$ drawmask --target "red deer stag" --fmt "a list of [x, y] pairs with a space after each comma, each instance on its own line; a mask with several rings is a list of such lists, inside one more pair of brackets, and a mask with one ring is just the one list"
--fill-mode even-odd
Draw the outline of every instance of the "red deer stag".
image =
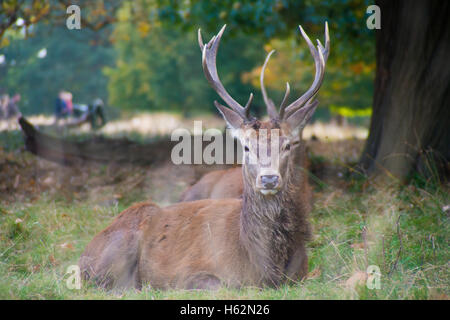
[[293, 167], [294, 157], [291, 151], [291, 143], [296, 139], [317, 106], [315, 98], [323, 79], [326, 59], [329, 51], [329, 39], [327, 25], [325, 31], [325, 48], [320, 42], [316, 48], [300, 26], [301, 31], [314, 58], [316, 70], [314, 82], [305, 94], [287, 106], [288, 87], [278, 114], [273, 107], [270, 121], [262, 122], [250, 116], [249, 111], [252, 95], [244, 108], [234, 100], [224, 88], [217, 74], [216, 57], [219, 44], [226, 26], [205, 45], [199, 31], [199, 43], [202, 50], [202, 64], [207, 80], [229, 107], [214, 103], [245, 148], [242, 170], [244, 185], [242, 199], [210, 199], [180, 203], [162, 208], [153, 203], [140, 203], [122, 212], [109, 226], [94, 237], [81, 256], [79, 263], [84, 279], [94, 281], [97, 285], [107, 288], [141, 288], [145, 283], [154, 288], [215, 289], [221, 286], [237, 287], [250, 285], [255, 286], [276, 286], [286, 281], [300, 279], [307, 274], [307, 257], [305, 244], [311, 234], [307, 219], [308, 211], [306, 203], [310, 200], [300, 193], [307, 177]]
[[[180, 197], [180, 201], [192, 201], [204, 199], [239, 198], [243, 195], [244, 184], [241, 167], [236, 167], [230, 169], [218, 170], [205, 174], [201, 179], [184, 191]], [[300, 170], [305, 170], [307, 161], [305, 151], [305, 146], [302, 140], [302, 132], [300, 129], [298, 139], [293, 139], [290, 144], [292, 153], [294, 158], [294, 165]], [[264, 75], [269, 59], [276, 50], [272, 50], [268, 54], [262, 68], [260, 78], [260, 83], [264, 101], [266, 105], [267, 111], [271, 118], [277, 118], [276, 109], [274, 103], [268, 96], [264, 84]], [[307, 179], [303, 179], [302, 193], [310, 194], [311, 192]], [[324, 56], [325, 64], [328, 56], [329, 51], [327, 51], [327, 55]], [[289, 84], [287, 83], [287, 90], [289, 90]]]

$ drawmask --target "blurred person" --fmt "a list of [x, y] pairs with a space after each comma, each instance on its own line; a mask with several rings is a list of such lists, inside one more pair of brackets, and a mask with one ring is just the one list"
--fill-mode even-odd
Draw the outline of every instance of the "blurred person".
[[72, 115], [73, 113], [73, 104], [72, 100], [73, 96], [72, 93], [68, 92], [64, 92], [63, 97], [64, 100], [66, 105], [66, 111], [68, 115]]
[[0, 97], [0, 119], [6, 118], [7, 105], [9, 104], [9, 96], [6, 94], [5, 94]]
[[6, 110], [4, 110], [5, 114], [5, 118], [8, 119], [14, 118], [19, 116], [20, 114], [19, 108], [18, 107], [18, 103], [21, 99], [21, 98], [20, 94], [16, 94], [11, 98], [10, 98], [8, 103], [6, 105]]
[[67, 114], [67, 108], [66, 103], [64, 97], [65, 92], [64, 91], [60, 91], [55, 101], [55, 110], [54, 112], [55, 116], [55, 120], [54, 124], [57, 124], [61, 118], [65, 117]]
[[104, 103], [102, 99], [100, 98], [95, 98], [89, 106], [89, 115], [91, 123], [91, 128], [96, 129], [106, 124], [106, 120], [104, 112]]

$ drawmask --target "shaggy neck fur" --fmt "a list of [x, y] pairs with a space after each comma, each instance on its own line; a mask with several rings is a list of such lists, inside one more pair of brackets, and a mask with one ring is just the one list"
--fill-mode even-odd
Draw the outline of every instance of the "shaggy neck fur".
[[306, 241], [309, 234], [309, 226], [306, 220], [306, 213], [300, 196], [304, 175], [300, 170], [293, 170], [294, 166], [291, 161], [286, 175], [284, 187], [276, 195], [265, 196], [254, 189], [244, 166], [243, 167], [244, 188], [243, 199], [243, 208], [241, 214], [241, 238], [252, 263], [259, 272], [262, 284], [277, 286], [285, 277], [285, 270], [296, 248], [299, 241]]

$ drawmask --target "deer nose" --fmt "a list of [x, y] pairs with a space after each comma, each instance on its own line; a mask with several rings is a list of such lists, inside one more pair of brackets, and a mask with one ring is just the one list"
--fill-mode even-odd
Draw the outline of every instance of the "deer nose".
[[261, 176], [261, 182], [262, 186], [266, 189], [273, 189], [277, 187], [279, 183], [279, 176], [277, 175], [265, 175]]

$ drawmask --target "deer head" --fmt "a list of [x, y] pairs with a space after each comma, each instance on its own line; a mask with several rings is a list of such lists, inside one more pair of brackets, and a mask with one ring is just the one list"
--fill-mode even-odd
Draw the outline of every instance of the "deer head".
[[325, 27], [325, 47], [318, 41], [317, 49], [313, 44], [300, 25], [300, 31], [307, 43], [315, 62], [315, 78], [310, 88], [300, 97], [288, 105], [287, 103], [290, 91], [289, 83], [286, 84], [286, 91], [278, 112], [274, 103], [268, 96], [264, 86], [264, 72], [273, 50], [268, 54], [262, 69], [260, 79], [263, 96], [270, 120], [264, 122], [250, 116], [250, 107], [253, 97], [252, 92], [244, 107], [231, 97], [222, 84], [218, 76], [216, 64], [216, 57], [220, 41], [225, 30], [226, 24], [207, 44], [203, 43], [200, 29], [198, 33], [199, 45], [202, 51], [202, 64], [205, 76], [212, 87], [228, 106], [228, 108], [215, 101], [215, 105], [227, 123], [233, 134], [239, 140], [244, 149], [243, 170], [244, 179], [249, 183], [254, 190], [266, 195], [273, 195], [278, 193], [283, 187], [292, 167], [292, 150], [301, 143], [301, 133], [306, 124], [313, 114], [318, 104], [315, 98], [322, 83], [324, 75], [326, 61], [329, 55], [330, 45], [328, 27], [326, 22]]

